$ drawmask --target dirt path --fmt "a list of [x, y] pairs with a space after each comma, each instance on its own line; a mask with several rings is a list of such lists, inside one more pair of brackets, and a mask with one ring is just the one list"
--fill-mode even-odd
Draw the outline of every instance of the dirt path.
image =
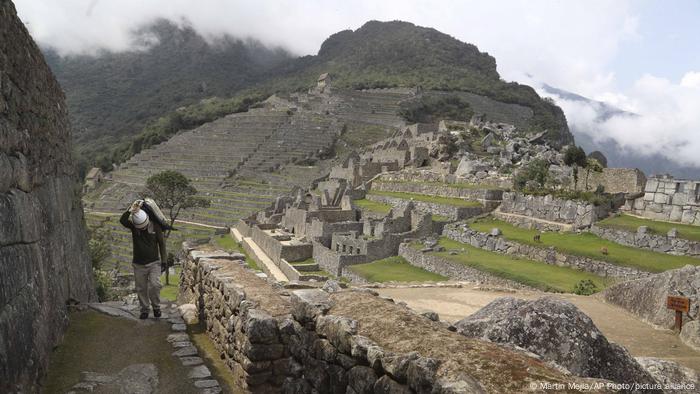
[[475, 312], [493, 300], [505, 296], [511, 296], [526, 299], [532, 299], [546, 295], [550, 295], [567, 300], [573, 303], [589, 316], [610, 341], [623, 345], [635, 356], [647, 356], [673, 360], [700, 372], [700, 353], [684, 345], [672, 331], [655, 329], [624, 310], [604, 302], [596, 297], [592, 297], [521, 291], [514, 293], [487, 291], [466, 287], [462, 288], [399, 288], [377, 289], [381, 294], [406, 303], [412, 308], [421, 312], [431, 310], [437, 312], [443, 320], [454, 322]]

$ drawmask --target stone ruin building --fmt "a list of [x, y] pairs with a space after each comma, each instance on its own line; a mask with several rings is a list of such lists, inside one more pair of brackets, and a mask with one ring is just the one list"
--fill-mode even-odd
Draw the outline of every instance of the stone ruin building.
[[[320, 196], [298, 190], [295, 198], [278, 198], [272, 207], [253, 216], [239, 221], [235, 228], [245, 245], [256, 244], [288, 278], [301, 279], [308, 278], [304, 271], [322, 269], [337, 276], [343, 275], [343, 269], [349, 265], [365, 263], [396, 255], [399, 244], [407, 239], [423, 237], [432, 233], [432, 223], [429, 214], [418, 212], [412, 204], [393, 209], [386, 217], [379, 219], [366, 216], [352, 204], [352, 196], [359, 197], [350, 190], [348, 184], [342, 179], [337, 181], [340, 186], [322, 189]], [[312, 260], [315, 262], [309, 267], [292, 263]]]
[[677, 222], [687, 224], [700, 225], [700, 181], [676, 179], [670, 176], [659, 176], [648, 179], [642, 193], [631, 194], [627, 200], [622, 210], [641, 216], [657, 220]]

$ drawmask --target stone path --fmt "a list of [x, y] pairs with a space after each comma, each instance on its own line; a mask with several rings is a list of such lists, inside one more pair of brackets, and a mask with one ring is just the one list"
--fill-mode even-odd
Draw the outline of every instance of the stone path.
[[529, 299], [550, 296], [561, 298], [571, 302], [588, 315], [609, 340], [622, 345], [628, 349], [633, 356], [653, 357], [671, 360], [700, 372], [700, 354], [682, 343], [676, 334], [669, 330], [659, 330], [641, 321], [633, 315], [594, 296], [580, 296], [569, 294], [558, 294], [529, 291], [506, 292], [482, 290], [471, 285], [465, 285], [461, 288], [431, 287], [414, 287], [384, 288], [376, 289], [381, 295], [390, 297], [398, 301], [403, 301], [418, 312], [431, 311], [437, 312], [442, 320], [454, 322], [474, 313], [496, 298], [507, 296]]
[[[216, 394], [222, 392], [222, 387], [212, 374], [187, 332], [187, 326], [175, 304], [161, 304], [162, 315], [160, 319], [151, 318], [144, 320], [138, 319], [139, 310], [138, 303], [110, 302], [88, 304], [89, 308], [109, 316], [136, 322], [138, 327], [167, 323], [170, 327], [170, 332], [165, 339], [171, 346], [172, 354], [187, 371], [182, 377], [183, 381], [188, 381], [192, 386], [187, 389], [179, 385], [181, 392], [192, 392], [202, 394]], [[91, 392], [106, 393], [117, 392], [139, 394], [147, 394], [159, 392], [159, 371], [158, 367], [150, 362], [130, 365], [114, 373], [110, 373], [86, 371], [81, 372], [80, 382], [72, 386], [68, 393]]]

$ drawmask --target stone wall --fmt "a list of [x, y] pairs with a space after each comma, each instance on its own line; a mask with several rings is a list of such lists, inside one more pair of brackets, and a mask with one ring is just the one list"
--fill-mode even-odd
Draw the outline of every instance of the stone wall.
[[504, 213], [513, 214], [559, 223], [571, 225], [575, 229], [588, 227], [600, 219], [608, 216], [611, 207], [601, 206], [596, 206], [590, 203], [571, 200], [566, 200], [554, 197], [550, 195], [542, 196], [528, 195], [517, 192], [505, 192], [503, 195], [503, 201], [498, 210]]
[[[646, 182], [646, 177], [643, 172], [635, 168], [604, 168], [602, 172], [591, 171], [588, 177], [588, 191], [595, 191], [598, 185], [602, 186], [607, 193], [638, 193], [644, 190]], [[585, 171], [581, 171], [579, 178], [579, 188], [585, 188], [585, 179], [586, 175]]]
[[443, 235], [453, 240], [486, 250], [515, 256], [548, 264], [573, 268], [593, 273], [600, 276], [616, 278], [626, 280], [638, 279], [651, 275], [651, 273], [602, 261], [580, 256], [569, 255], [559, 252], [553, 248], [536, 247], [506, 240], [501, 236], [494, 236], [471, 229], [465, 224], [448, 224], [443, 231]]
[[66, 303], [94, 301], [95, 297], [91, 265], [87, 252], [87, 243], [78, 183], [71, 158], [71, 142], [64, 95], [45, 62], [40, 51], [17, 16], [12, 1], [0, 1], [0, 380], [0, 392], [38, 392], [48, 365], [48, 357], [53, 347], [59, 343], [68, 323]]
[[390, 352], [368, 338], [358, 334], [358, 322], [350, 318], [330, 313], [334, 304], [333, 295], [318, 289], [297, 290], [289, 292], [265, 281], [244, 267], [243, 260], [234, 260], [227, 253], [190, 251], [184, 261], [180, 289], [180, 301], [195, 304], [219, 355], [232, 373], [237, 385], [247, 392], [258, 393], [386, 393], [431, 392], [447, 393], [455, 391], [442, 391], [440, 387], [467, 387], [465, 383], [442, 378], [438, 381], [435, 367], [432, 371], [424, 369], [425, 363], [439, 364], [416, 353], [406, 354]]
[[673, 236], [652, 234], [645, 231], [631, 232], [618, 229], [600, 227], [595, 225], [591, 227], [590, 232], [600, 237], [611, 241], [620, 244], [633, 247], [647, 249], [659, 252], [677, 255], [693, 256], [700, 257], [700, 242], [692, 241]]
[[459, 207], [448, 205], [412, 200], [408, 200], [399, 198], [370, 194], [369, 194], [365, 197], [369, 200], [387, 204], [397, 207], [404, 207], [410, 202], [412, 202], [416, 209], [420, 212], [436, 215], [444, 216], [451, 220], [459, 220], [466, 219], [480, 215], [484, 213], [484, 207]]
[[413, 248], [409, 243], [402, 243], [399, 247], [399, 255], [412, 265], [449, 278], [450, 279], [459, 280], [518, 289], [532, 289], [531, 287], [512, 281], [494, 276], [467, 266], [449, 260], [441, 257], [425, 253]]
[[322, 269], [334, 276], [341, 276], [344, 267], [349, 265], [360, 264], [368, 262], [366, 255], [351, 255], [335, 253], [334, 251], [317, 241], [312, 241], [313, 247], [313, 259]]
[[623, 209], [637, 215], [653, 219], [695, 225], [700, 225], [700, 181], [678, 180], [671, 177], [654, 177], [647, 181], [643, 196], [632, 200], [628, 200]]
[[456, 187], [449, 184], [427, 183], [404, 181], [385, 181], [383, 176], [372, 182], [371, 190], [394, 192], [403, 192], [452, 198], [459, 198], [472, 201], [478, 201], [488, 209], [495, 209], [501, 202], [503, 194], [503, 190], [493, 189], [477, 189]]
[[311, 257], [312, 251], [312, 245], [309, 243], [303, 243], [294, 240], [290, 241], [281, 241], [276, 239], [258, 226], [252, 227], [252, 239], [275, 263], [279, 263], [282, 258], [288, 261], [300, 261]]

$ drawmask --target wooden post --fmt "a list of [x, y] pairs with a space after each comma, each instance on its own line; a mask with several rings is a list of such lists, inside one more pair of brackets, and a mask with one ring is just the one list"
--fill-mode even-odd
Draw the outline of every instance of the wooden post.
[[690, 302], [689, 298], [680, 296], [673, 296], [669, 295], [667, 298], [667, 309], [675, 310], [675, 317], [674, 328], [680, 332], [682, 328], [682, 316], [683, 312], [688, 313], [690, 308]]

